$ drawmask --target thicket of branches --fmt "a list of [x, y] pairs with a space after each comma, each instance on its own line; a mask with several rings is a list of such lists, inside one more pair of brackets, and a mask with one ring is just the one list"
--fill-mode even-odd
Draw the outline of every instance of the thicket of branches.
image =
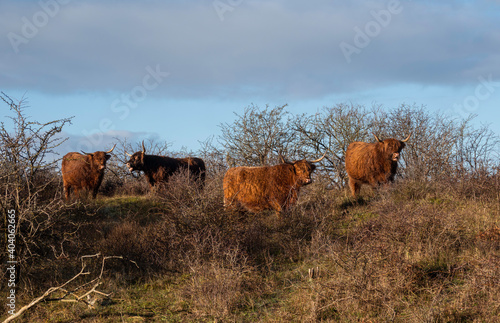
[[436, 113], [430, 113], [422, 106], [403, 104], [392, 110], [386, 110], [379, 106], [368, 108], [360, 105], [348, 104], [338, 104], [331, 107], [325, 107], [314, 114], [303, 114], [294, 116], [285, 110], [286, 105], [273, 108], [252, 106], [247, 107], [242, 115], [236, 115], [236, 120], [230, 124], [221, 124], [221, 133], [217, 139], [222, 149], [219, 154], [226, 154], [228, 166], [276, 164], [278, 153], [289, 159], [316, 158], [326, 152], [326, 159], [322, 162], [323, 170], [328, 176], [333, 185], [339, 189], [343, 188], [347, 183], [344, 161], [345, 152], [349, 144], [354, 141], [374, 142], [373, 133], [382, 139], [387, 138], [403, 139], [411, 133], [411, 138], [403, 152], [399, 175], [411, 180], [429, 181], [445, 177], [458, 179], [467, 176], [483, 175], [497, 170], [499, 163], [499, 138], [485, 125], [476, 128], [473, 123], [474, 116], [462, 120]]
[[[0, 123], [0, 205], [2, 214], [5, 221], [7, 210], [15, 209], [16, 215], [16, 250], [17, 256], [21, 270], [30, 266], [26, 259], [39, 256], [37, 251], [46, 241], [40, 239], [42, 232], [50, 228], [53, 223], [51, 219], [57, 214], [62, 205], [60, 185], [59, 186], [60, 177], [56, 170], [58, 160], [49, 161], [47, 156], [55, 153], [55, 150], [65, 139], [58, 136], [64, 126], [71, 122], [71, 118], [50, 121], [43, 123], [31, 120], [26, 114], [27, 105], [25, 100], [15, 101], [2, 91], [0, 99], [8, 105], [11, 124]], [[1, 249], [0, 254], [4, 255], [6, 250]]]
[[292, 155], [300, 154], [300, 147], [294, 144], [297, 142], [297, 133], [292, 130], [293, 119], [290, 113], [285, 110], [287, 105], [279, 106], [271, 109], [267, 105], [263, 110], [253, 105], [244, 110], [242, 115], [235, 114], [237, 118], [232, 124], [220, 124], [221, 132], [219, 143], [226, 152], [229, 166], [233, 166], [237, 164], [256, 165], [267, 165], [271, 163], [276, 163], [276, 158], [277, 154], [288, 155]]
[[3, 206], [17, 207], [20, 211], [31, 209], [45, 189], [50, 185], [51, 181], [47, 181], [48, 174], [54, 170], [59, 160], [47, 161], [47, 156], [54, 153], [54, 149], [66, 140], [57, 136], [65, 125], [71, 122], [71, 118], [50, 121], [45, 123], [31, 120], [25, 113], [26, 103], [24, 99], [17, 102], [12, 99], [2, 92], [0, 99], [7, 104], [13, 116], [7, 116], [12, 122], [11, 128], [3, 122], [0, 123], [0, 146], [1, 182], [3, 195], [0, 201]]

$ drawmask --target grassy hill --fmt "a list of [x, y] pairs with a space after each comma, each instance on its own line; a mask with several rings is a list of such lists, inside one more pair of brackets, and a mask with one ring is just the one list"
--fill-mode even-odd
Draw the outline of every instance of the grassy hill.
[[[303, 189], [297, 208], [280, 215], [270, 212], [255, 214], [235, 214], [223, 210], [220, 178], [210, 178], [202, 192], [176, 181], [167, 190], [141, 196], [100, 197], [96, 200], [65, 204], [54, 214], [50, 214], [50, 225], [41, 232], [31, 250], [33, 255], [22, 268], [17, 297], [18, 309], [51, 287], [61, 285], [79, 272], [84, 262], [89, 274], [78, 278], [64, 287], [78, 296], [90, 288], [86, 283], [102, 275], [97, 290], [110, 295], [91, 294], [84, 298], [93, 308], [81, 302], [61, 302], [53, 299], [65, 295], [60, 291], [53, 293], [51, 301], [38, 303], [20, 318], [19, 322], [182, 322], [275, 321], [310, 322], [316, 321], [363, 322], [395, 321], [400, 322], [500, 322], [500, 184], [498, 176], [454, 183], [403, 181], [376, 191], [366, 189], [359, 200], [349, 198], [346, 191], [326, 190], [326, 183], [317, 182]], [[122, 256], [106, 260], [103, 267], [102, 256]], [[102, 257], [82, 258], [97, 253]], [[7, 318], [5, 310], [0, 317]]]

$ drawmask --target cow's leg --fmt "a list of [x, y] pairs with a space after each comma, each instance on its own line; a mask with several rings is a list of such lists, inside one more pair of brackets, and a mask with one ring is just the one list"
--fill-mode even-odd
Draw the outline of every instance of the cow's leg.
[[396, 173], [392, 174], [388, 177], [388, 178], [386, 182], [387, 183], [392, 183], [394, 182], [395, 174]]
[[80, 198], [80, 191], [79, 189], [75, 187], [74, 189], [73, 187], [73, 194], [77, 200], [78, 199]]
[[200, 185], [199, 183], [200, 190], [201, 189], [203, 189], [205, 185], [206, 177], [206, 173], [203, 169], [200, 173], [199, 178]]
[[356, 197], [360, 190], [361, 184], [357, 181], [350, 177], [349, 180], [349, 184], [351, 191], [353, 197]]
[[96, 199], [97, 193], [98, 193], [98, 189], [93, 189], [92, 192], [92, 198], [95, 199]]
[[68, 202], [70, 198], [71, 189], [71, 186], [69, 185], [65, 185], [63, 191], [64, 189], [64, 191], [65, 198]]

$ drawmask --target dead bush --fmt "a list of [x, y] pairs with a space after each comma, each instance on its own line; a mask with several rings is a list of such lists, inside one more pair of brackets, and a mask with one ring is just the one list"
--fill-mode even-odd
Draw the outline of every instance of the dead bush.
[[136, 262], [143, 273], [150, 273], [171, 269], [171, 263], [176, 259], [171, 259], [170, 247], [171, 247], [171, 233], [163, 223], [149, 223], [145, 225], [141, 225], [133, 220], [127, 220], [116, 224], [110, 228], [108, 233], [104, 235], [98, 243], [97, 249], [104, 253], [123, 256], [126, 259]]
[[190, 265], [190, 279], [182, 293], [182, 297], [192, 304], [192, 309], [196, 317], [201, 318], [214, 318], [218, 320], [234, 320], [233, 314], [237, 308], [243, 306], [246, 297], [248, 293], [247, 286], [245, 279], [247, 275], [251, 274], [251, 268], [246, 265], [245, 261], [241, 261], [240, 256], [240, 251], [237, 249], [227, 251], [223, 258], [196, 264]]

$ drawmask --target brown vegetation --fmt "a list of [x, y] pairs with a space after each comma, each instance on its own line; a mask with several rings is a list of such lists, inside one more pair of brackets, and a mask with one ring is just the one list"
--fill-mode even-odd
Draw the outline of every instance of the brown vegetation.
[[[500, 274], [500, 174], [498, 166], [496, 139], [485, 132], [463, 131], [461, 137], [456, 123], [445, 124], [447, 128], [437, 129], [437, 121], [416, 108], [401, 109], [388, 127], [398, 134], [414, 132], [405, 149], [394, 185], [375, 191], [361, 189], [358, 200], [348, 197], [346, 176], [336, 157], [343, 158], [341, 136], [331, 141], [321, 128], [314, 130], [309, 121], [345, 121], [344, 125], [362, 122], [357, 109], [340, 109], [332, 108], [297, 126], [294, 138], [303, 143], [303, 157], [312, 157], [324, 148], [329, 151], [313, 176], [314, 182], [304, 187], [295, 206], [278, 215], [268, 211], [237, 217], [224, 209], [222, 182], [228, 166], [225, 149], [206, 149], [200, 153], [208, 168], [205, 189], [198, 190], [184, 170], [174, 174], [161, 190], [150, 192], [143, 177], [132, 178], [123, 166], [110, 161], [116, 175], [106, 173], [98, 199], [63, 204], [61, 175], [42, 164], [27, 186], [23, 186], [29, 173], [19, 173], [19, 165], [2, 156], [1, 181], [2, 191], [11, 195], [1, 196], [2, 206], [17, 201], [20, 215], [16, 251], [20, 266], [17, 300], [19, 308], [41, 295], [50, 287], [60, 286], [79, 273], [81, 255], [122, 256], [110, 259], [102, 273], [99, 290], [108, 296], [98, 294], [92, 299], [93, 309], [82, 303], [41, 302], [22, 315], [20, 321], [113, 322], [124, 320], [174, 321], [301, 321], [305, 322], [326, 321], [495, 322], [500, 315], [498, 278]], [[257, 151], [264, 162], [272, 164], [282, 152], [289, 157], [300, 153], [287, 146], [282, 149]], [[343, 133], [351, 141], [366, 140], [371, 131], [394, 137], [390, 131], [363, 126], [357, 135]], [[432, 125], [443, 141], [431, 146], [422, 141], [434, 134], [425, 125]], [[474, 152], [480, 142], [486, 145], [479, 155]], [[243, 154], [234, 156], [234, 164], [244, 161]], [[96, 262], [92, 271], [99, 273], [102, 267]], [[94, 278], [79, 277], [82, 285]], [[2, 150], [11, 147], [2, 140]], [[22, 198], [15, 200], [14, 188]], [[0, 254], [4, 260], [7, 252], [0, 249]], [[27, 196], [37, 203], [24, 202]], [[5, 296], [6, 286], [2, 285], [0, 290]], [[4, 307], [1, 318], [8, 317]], [[257, 144], [248, 149], [260, 149]]]

